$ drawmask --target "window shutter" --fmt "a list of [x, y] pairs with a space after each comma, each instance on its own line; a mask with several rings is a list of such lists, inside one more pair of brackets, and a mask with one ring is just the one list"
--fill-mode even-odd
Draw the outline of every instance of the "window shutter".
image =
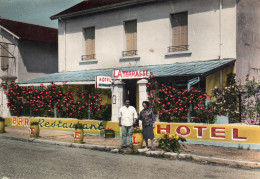
[[180, 13], [174, 14], [172, 16], [172, 46], [175, 46], [188, 45], [188, 17], [187, 12], [182, 12], [184, 13]]
[[129, 51], [133, 50], [137, 50], [137, 21], [135, 20], [131, 21], [129, 21], [125, 22], [125, 26], [126, 40], [126, 50]]
[[95, 54], [95, 28], [93, 27], [89, 28], [86, 28], [85, 32], [86, 34], [85, 33], [86, 39], [86, 55], [91, 55]]
[[9, 66], [9, 60], [8, 55], [9, 57], [8, 48], [8, 44], [2, 44], [1, 49], [1, 56], [4, 56], [2, 57], [1, 58], [1, 69], [3, 70], [7, 70]]

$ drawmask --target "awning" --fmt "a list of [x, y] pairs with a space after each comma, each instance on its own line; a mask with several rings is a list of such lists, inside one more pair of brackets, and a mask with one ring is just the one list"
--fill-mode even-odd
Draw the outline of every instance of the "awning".
[[[228, 66], [235, 63], [235, 59], [226, 59], [222, 60], [216, 60], [202, 61], [182, 63], [166, 64], [162, 65], [142, 66], [130, 67], [120, 68], [120, 70], [125, 71], [149, 70], [153, 73], [154, 77], [158, 77], [181, 76], [207, 76]], [[110, 69], [102, 69], [82, 71], [67, 72], [55, 73], [25, 81], [19, 82], [19, 84], [24, 84], [59, 83], [67, 82], [73, 84], [94, 84], [95, 78], [97, 76], [109, 76], [113, 78], [113, 71], [118, 68]]]

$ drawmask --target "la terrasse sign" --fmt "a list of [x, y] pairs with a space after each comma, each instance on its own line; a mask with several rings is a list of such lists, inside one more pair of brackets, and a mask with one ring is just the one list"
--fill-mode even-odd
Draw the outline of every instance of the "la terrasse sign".
[[146, 78], [150, 77], [150, 71], [148, 70], [142, 70], [130, 71], [114, 70], [114, 75], [113, 73], [114, 79], [129, 79], [142, 78]]

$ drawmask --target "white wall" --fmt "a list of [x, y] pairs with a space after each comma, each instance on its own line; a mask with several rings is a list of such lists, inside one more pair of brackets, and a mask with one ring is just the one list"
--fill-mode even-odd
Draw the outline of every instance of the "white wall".
[[[219, 1], [205, 0], [173, 0], [163, 2], [108, 12], [101, 14], [92, 15], [87, 17], [81, 17], [60, 21], [59, 26], [59, 71], [73, 71], [93, 69], [151, 65], [162, 64], [169, 64], [179, 62], [201, 61], [218, 59], [220, 55], [220, 34]], [[181, 55], [167, 56], [167, 47], [171, 45], [171, 26], [169, 17], [171, 13], [183, 12], [188, 10], [188, 41], [190, 54]], [[234, 0], [224, 0], [221, 23], [222, 25], [222, 58], [236, 58], [236, 8]], [[137, 19], [137, 49], [140, 60], [134, 61], [120, 61], [122, 51], [125, 51], [124, 21]], [[81, 55], [85, 54], [84, 38], [83, 33], [83, 28], [95, 26], [96, 30], [95, 33], [96, 37], [95, 41], [96, 45], [96, 62], [80, 64], [81, 60]]]

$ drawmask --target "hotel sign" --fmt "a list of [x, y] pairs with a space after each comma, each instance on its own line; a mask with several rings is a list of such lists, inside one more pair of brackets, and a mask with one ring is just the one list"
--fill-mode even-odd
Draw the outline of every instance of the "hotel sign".
[[150, 71], [148, 70], [142, 70], [130, 71], [114, 70], [114, 74], [113, 75], [115, 79], [129, 79], [142, 78], [146, 78], [150, 77]]
[[95, 87], [98, 88], [111, 88], [111, 86], [112, 82], [111, 77], [107, 76], [96, 76], [96, 80]]

